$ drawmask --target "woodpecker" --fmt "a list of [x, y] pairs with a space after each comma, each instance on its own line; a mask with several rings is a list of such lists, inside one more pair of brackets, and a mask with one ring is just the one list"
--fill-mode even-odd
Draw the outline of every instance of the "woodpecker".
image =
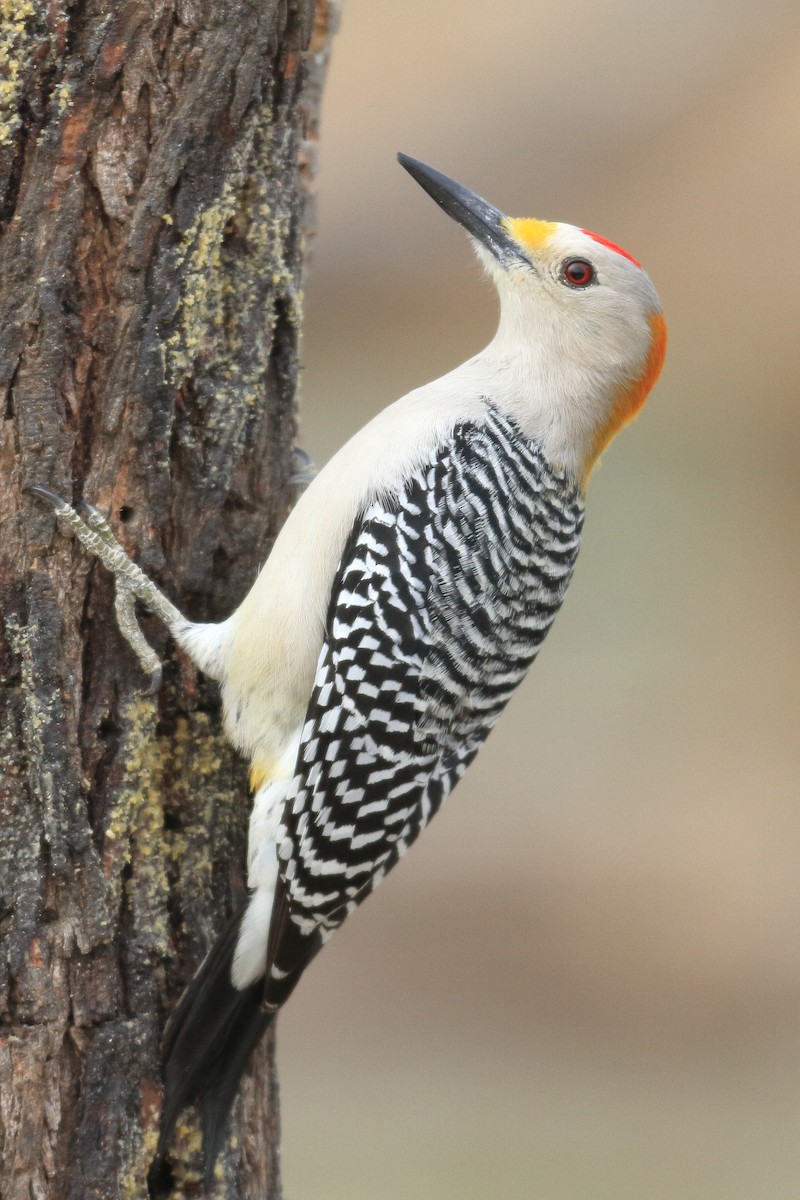
[[225, 1122], [250, 1054], [320, 948], [402, 857], [461, 777], [533, 661], [568, 588], [580, 544], [587, 481], [600, 455], [619, 429], [637, 414], [659, 375], [667, 342], [660, 302], [650, 279], [635, 258], [598, 234], [561, 222], [510, 218], [469, 190], [413, 158], [400, 154], [399, 162], [448, 215], [466, 229], [500, 296], [499, 327], [488, 346], [462, 365], [402, 398], [374, 418], [337, 453], [298, 500], [250, 592], [233, 615], [218, 625], [188, 622], [127, 557], [99, 512], [84, 504], [74, 508], [42, 487], [35, 490], [116, 575], [119, 624], [157, 684], [158, 664], [134, 622], [133, 605], [138, 598], [161, 618], [195, 665], [220, 682], [227, 733], [251, 764], [253, 806], [249, 829], [247, 901], [225, 928], [179, 1002], [165, 1032], [163, 1127], [150, 1187], [164, 1169], [171, 1131], [183, 1106], [197, 1102], [203, 1112], [206, 1167], [210, 1173], [221, 1144]]

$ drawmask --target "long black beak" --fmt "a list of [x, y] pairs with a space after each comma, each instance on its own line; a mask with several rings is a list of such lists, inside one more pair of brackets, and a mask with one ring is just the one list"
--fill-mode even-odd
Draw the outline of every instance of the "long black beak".
[[470, 190], [431, 167], [403, 153], [398, 153], [398, 161], [447, 214], [460, 224], [504, 266], [521, 261], [530, 266], [530, 261], [506, 228], [506, 215]]

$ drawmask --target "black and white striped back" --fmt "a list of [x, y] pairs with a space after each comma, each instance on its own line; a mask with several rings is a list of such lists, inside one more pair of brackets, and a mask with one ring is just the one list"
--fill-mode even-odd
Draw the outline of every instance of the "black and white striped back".
[[[331, 931], [373, 889], [421, 831], [467, 767], [532, 662], [564, 597], [578, 552], [584, 509], [577, 488], [548, 465], [536, 444], [525, 440], [511, 420], [487, 403], [485, 423], [463, 423], [407, 481], [399, 495], [372, 503], [352, 532], [333, 587], [326, 633], [302, 737], [297, 767], [278, 836], [280, 871], [291, 920], [298, 934]], [[272, 977], [277, 985], [282, 974], [280, 945], [272, 947]]]

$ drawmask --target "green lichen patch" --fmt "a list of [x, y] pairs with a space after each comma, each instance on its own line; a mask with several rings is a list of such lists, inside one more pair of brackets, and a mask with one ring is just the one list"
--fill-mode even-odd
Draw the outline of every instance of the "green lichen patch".
[[131, 866], [128, 897], [138, 931], [140, 948], [162, 954], [167, 952], [168, 934], [166, 908], [168, 886], [164, 852], [162, 786], [163, 759], [161, 741], [155, 736], [156, 708], [154, 698], [147, 696], [137, 696], [126, 705], [122, 715], [123, 734], [119, 752], [124, 762], [121, 784], [117, 790], [104, 827], [103, 860], [104, 870], [115, 906], [119, 905], [124, 867]]
[[[169, 792], [173, 827], [165, 833], [165, 850], [171, 879], [180, 899], [181, 911], [195, 920], [191, 932], [193, 955], [203, 956], [218, 928], [219, 898], [214, 885], [214, 862], [226, 853], [225, 834], [226, 817], [231, 807], [231, 764], [234, 753], [221, 731], [206, 712], [194, 712], [177, 719], [169, 738]], [[216, 920], [209, 920], [205, 928], [196, 921], [201, 914], [214, 914]]]
[[215, 859], [220, 851], [216, 831], [226, 838], [226, 824], [231, 804], [231, 762], [234, 753], [208, 714], [199, 711], [177, 717], [166, 730], [157, 730], [157, 708], [153, 697], [139, 695], [128, 702], [120, 716], [123, 730], [118, 753], [124, 769], [103, 826], [103, 865], [110, 909], [120, 911], [123, 887], [134, 918], [139, 950], [161, 957], [172, 952], [167, 904], [170, 887], [174, 888], [181, 912], [192, 917], [192, 936], [200, 941], [192, 950], [201, 957], [218, 926], [217, 920], [203, 920], [203, 914], [218, 916], [213, 876]]
[[285, 163], [295, 160], [272, 127], [272, 110], [266, 105], [253, 116], [239, 142], [220, 194], [200, 212], [182, 235], [176, 258], [182, 289], [172, 334], [165, 341], [166, 374], [176, 388], [191, 377], [193, 400], [200, 410], [194, 429], [189, 421], [179, 429], [179, 438], [192, 449], [201, 443], [224, 448], [224, 454], [209, 454], [205, 467], [210, 484], [225, 482], [214, 477], [229, 464], [241, 444], [247, 419], [266, 394], [274, 331], [280, 314], [296, 327], [300, 327], [299, 256], [293, 237], [293, 166], [287, 170]]
[[53, 97], [56, 109], [59, 115], [63, 114], [70, 104], [74, 93], [75, 85], [73, 81], [63, 80], [56, 88], [54, 92]]
[[35, 3], [31, 0], [0, 0], [0, 146], [9, 146], [21, 124], [20, 108], [23, 95], [27, 71], [33, 52], [41, 40], [45, 30], [43, 5]]

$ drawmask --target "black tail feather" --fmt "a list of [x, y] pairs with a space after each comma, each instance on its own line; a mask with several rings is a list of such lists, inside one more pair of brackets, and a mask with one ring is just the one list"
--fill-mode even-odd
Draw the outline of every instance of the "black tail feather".
[[181, 1110], [196, 1103], [202, 1114], [206, 1184], [212, 1183], [215, 1162], [222, 1146], [227, 1120], [243, 1074], [254, 1049], [323, 942], [319, 930], [304, 935], [290, 919], [283, 889], [279, 884], [270, 940], [265, 966], [277, 968], [243, 990], [235, 989], [230, 975], [245, 905], [230, 919], [183, 994], [166, 1027], [163, 1049], [164, 1098], [158, 1147], [148, 1175], [148, 1186], [152, 1200], [169, 1195], [173, 1177], [165, 1157]]
[[231, 969], [243, 911], [243, 907], [228, 923], [183, 994], [167, 1026], [163, 1049], [164, 1100], [157, 1152], [148, 1177], [151, 1196], [162, 1196], [169, 1187], [170, 1172], [164, 1160], [178, 1116], [187, 1105], [197, 1104], [202, 1111], [205, 1136], [204, 1151], [207, 1182], [212, 1176], [214, 1163], [221, 1147], [227, 1118], [249, 1058], [274, 1017], [263, 1005], [264, 979], [243, 990], [236, 989], [231, 982]]
[[208, 1089], [201, 1103], [204, 1138], [205, 1178], [207, 1187], [212, 1183], [214, 1166], [223, 1143], [228, 1116], [236, 1096], [241, 1078], [254, 1051], [276, 1014], [265, 1011], [262, 1004], [263, 986], [261, 980], [255, 986], [255, 996], [249, 998], [254, 1010], [238, 1026], [238, 1033], [235, 1040], [229, 1039], [226, 1056], [218, 1064]]

